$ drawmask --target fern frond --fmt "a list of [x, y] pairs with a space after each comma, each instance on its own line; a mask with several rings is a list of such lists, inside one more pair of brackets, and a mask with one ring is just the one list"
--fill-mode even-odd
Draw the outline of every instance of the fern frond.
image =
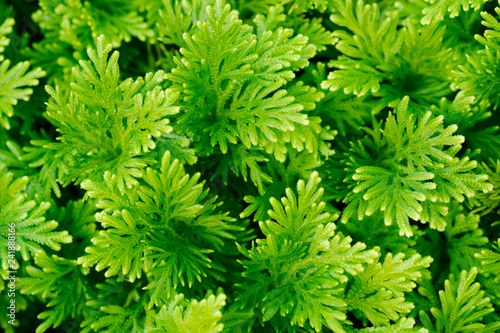
[[44, 298], [51, 298], [46, 307], [52, 308], [38, 314], [37, 318], [44, 320], [36, 329], [36, 333], [41, 333], [46, 331], [51, 327], [55, 328], [62, 324], [69, 317], [81, 316], [81, 309], [84, 305], [86, 298], [86, 290], [88, 286], [85, 276], [90, 270], [79, 267], [74, 260], [68, 260], [54, 255], [50, 258], [45, 252], [39, 252], [35, 257], [35, 263], [39, 268], [32, 266], [27, 266], [27, 271], [30, 277], [20, 279], [19, 284], [22, 293], [32, 295], [38, 295]]
[[480, 217], [473, 213], [468, 213], [459, 205], [453, 204], [450, 208], [448, 215], [446, 216], [447, 224], [445, 231], [448, 246], [447, 250], [448, 254], [451, 259], [450, 270], [452, 273], [457, 274], [463, 270], [469, 270], [473, 267], [479, 267], [479, 262], [476, 257], [482, 247], [488, 243], [488, 237], [484, 236], [484, 231], [479, 227]]
[[361, 329], [352, 330], [352, 332], [367, 333], [430, 333], [427, 329], [420, 327], [415, 327], [415, 320], [411, 318], [402, 318], [394, 324], [380, 327], [373, 327]]
[[487, 249], [475, 254], [476, 258], [481, 262], [480, 271], [481, 273], [489, 277], [490, 276], [496, 282], [500, 281], [500, 239], [498, 239], [496, 244], [493, 245], [493, 250]]
[[468, 11], [471, 7], [474, 11], [479, 9], [489, 0], [425, 0], [430, 3], [427, 7], [423, 9], [424, 16], [421, 20], [422, 24], [428, 24], [432, 23], [436, 21], [442, 21], [446, 14], [453, 18], [458, 16], [461, 11]]
[[331, 20], [345, 30], [336, 30], [333, 35], [339, 39], [335, 47], [342, 53], [336, 60], [332, 60], [328, 65], [335, 68], [321, 84], [321, 88], [336, 91], [342, 91], [348, 95], [355, 94], [358, 98], [367, 95], [379, 97], [381, 107], [397, 105], [406, 94], [420, 105], [427, 107], [438, 102], [440, 98], [451, 93], [449, 86], [451, 51], [443, 45], [444, 28], [438, 25], [420, 26], [410, 19], [401, 22], [398, 15], [400, 11], [384, 11], [376, 4], [366, 4], [361, 0], [338, 0], [335, 4]]
[[87, 178], [98, 179], [107, 169], [117, 176], [118, 186], [121, 191], [136, 184], [142, 173], [141, 169], [155, 162], [150, 159], [143, 158], [142, 154], [154, 149], [156, 144], [154, 139], [170, 133], [172, 129], [166, 116], [177, 113], [178, 107], [172, 106], [179, 94], [170, 89], [162, 90], [159, 85], [164, 80], [162, 71], [148, 74], [135, 80], [130, 79], [120, 82], [119, 77], [118, 59], [119, 53], [116, 51], [109, 55], [113, 47], [105, 42], [104, 36], [99, 36], [96, 50], [89, 49], [88, 54], [91, 61], [80, 61], [80, 67], [74, 67], [73, 72], [76, 82], [71, 85], [69, 96], [62, 89], [47, 87], [47, 91], [52, 97], [48, 105], [47, 114], [59, 127], [61, 143], [55, 143], [46, 146], [56, 150], [58, 156], [69, 155], [74, 160], [69, 166], [70, 172], [62, 178], [64, 182], [75, 180], [79, 183]]
[[[400, 103], [396, 113], [397, 118], [390, 113], [382, 130], [383, 138], [377, 130], [366, 130], [373, 138], [360, 142], [359, 147], [353, 144], [350, 153], [355, 155], [344, 161], [349, 171], [347, 177], [344, 181], [350, 183], [351, 192], [343, 199], [348, 205], [344, 211], [341, 221], [346, 223], [355, 213], [360, 221], [366, 215], [370, 215], [379, 210], [384, 212], [384, 221], [387, 226], [396, 221], [402, 235], [411, 236], [412, 231], [409, 223], [410, 219], [430, 223], [431, 228], [444, 230], [445, 224], [441, 216], [447, 215], [447, 209], [440, 203], [447, 203], [452, 199], [461, 202], [467, 197], [472, 197], [478, 191], [489, 192], [494, 188], [487, 181], [487, 175], [477, 175], [471, 172], [477, 165], [477, 161], [471, 161], [467, 156], [460, 159], [455, 156], [465, 138], [453, 135], [457, 128], [455, 124], [446, 128], [442, 127], [443, 117], [430, 118], [432, 113], [428, 112], [417, 120], [408, 110], [408, 97]], [[384, 151], [382, 156], [373, 157], [365, 150], [364, 145], [375, 151]], [[378, 128], [379, 124], [374, 123], [374, 127]]]
[[[72, 238], [67, 231], [54, 231], [59, 226], [56, 221], [47, 221], [44, 215], [50, 206], [50, 202], [44, 202], [38, 203], [34, 200], [27, 200], [23, 192], [28, 182], [28, 177], [19, 178], [13, 181], [13, 174], [2, 167], [0, 172], [0, 242], [2, 246], [0, 252], [2, 255], [2, 268], [4, 269], [20, 267], [16, 259], [8, 255], [9, 248], [19, 251], [23, 260], [27, 260], [32, 256], [40, 252], [44, 253], [44, 246], [56, 251], [60, 250], [62, 244], [71, 242]], [[9, 245], [9, 228], [15, 236], [15, 246]], [[10, 258], [14, 264], [8, 264]]]
[[269, 321], [279, 312], [280, 316], [289, 318], [291, 324], [302, 326], [307, 322], [318, 332], [323, 325], [335, 331], [344, 332], [343, 323], [347, 323], [346, 306], [340, 284], [347, 281], [346, 273], [355, 274], [363, 270], [363, 264], [370, 263], [376, 258], [377, 252], [373, 250], [365, 250], [365, 245], [361, 243], [351, 244], [351, 239], [340, 234], [335, 235], [333, 217], [324, 211], [325, 203], [320, 201], [324, 190], [318, 187], [320, 180], [317, 173], [313, 171], [307, 183], [301, 180], [297, 183], [297, 195], [289, 187], [281, 201], [271, 198], [272, 209], [269, 213], [271, 220], [260, 222], [260, 227], [266, 238], [258, 240], [249, 250], [239, 246], [240, 251], [249, 259], [242, 262], [245, 269], [245, 283], [240, 286], [242, 290], [237, 300], [242, 307], [248, 306], [261, 308], [264, 321]]
[[[257, 34], [253, 33], [253, 29], [238, 19], [238, 14], [222, 1], [217, 1], [214, 7], [208, 6], [206, 21], [200, 22], [192, 35], [187, 34], [183, 36], [186, 46], [181, 49], [182, 58], [175, 58], [177, 67], [166, 77], [183, 86], [183, 97], [186, 103], [185, 113], [179, 118], [180, 129], [192, 133], [198, 150], [208, 155], [212, 153], [213, 147], [218, 146], [223, 153], [227, 153], [229, 144], [243, 143], [247, 148], [277, 142], [279, 133], [294, 130], [297, 125], [308, 125], [307, 116], [300, 112], [307, 107], [297, 102], [298, 95], [280, 88], [294, 77], [293, 70], [305, 67], [313, 55], [307, 47], [307, 38], [301, 35], [293, 36], [293, 30], [280, 28], [275, 31], [257, 29]], [[314, 104], [322, 97], [322, 93], [310, 88], [306, 93], [312, 96], [309, 100]], [[271, 153], [278, 154], [277, 149], [270, 149]]]
[[396, 321], [402, 314], [409, 313], [414, 306], [412, 303], [404, 299], [404, 294], [412, 291], [416, 286], [416, 280], [430, 273], [426, 270], [433, 260], [431, 257], [422, 258], [420, 255], [416, 254], [404, 261], [405, 254], [399, 253], [394, 256], [389, 252], [384, 259], [383, 263], [377, 262], [367, 265], [366, 269], [354, 276], [354, 282], [346, 296], [349, 310], [358, 309], [376, 326], [389, 324], [391, 320]]
[[[38, 79], [44, 76], [45, 72], [39, 68], [29, 71], [28, 70], [30, 65], [28, 61], [18, 63], [11, 67], [11, 61], [7, 59], [0, 62], [0, 123], [4, 128], [9, 129], [10, 125], [7, 117], [12, 117], [14, 113], [14, 106], [21, 100], [27, 101], [33, 92], [33, 89], [28, 87], [38, 85], [39, 81]], [[5, 22], [2, 26], [4, 31], [8, 31]], [[5, 35], [1, 41], [5, 41]]]
[[496, 332], [500, 327], [500, 322], [498, 321], [486, 324], [484, 318], [496, 310], [491, 305], [490, 299], [484, 296], [484, 291], [480, 290], [480, 284], [474, 281], [477, 275], [478, 270], [474, 267], [469, 272], [462, 271], [458, 280], [451, 274], [449, 280], [445, 280], [445, 289], [440, 291], [439, 294], [441, 305], [440, 309], [434, 308], [430, 309], [435, 319], [435, 323], [433, 323], [425, 312], [420, 312], [420, 318], [425, 327], [433, 332], [443, 332], [444, 330], [451, 333], [466, 332]]
[[[198, 183], [200, 173], [190, 177], [176, 159], [172, 161], [169, 151], [162, 158], [160, 171], [148, 168], [142, 177], [143, 185], [123, 194], [118, 190], [116, 177], [106, 173], [106, 185], [89, 181], [82, 182], [82, 186], [87, 190], [90, 197], [98, 199], [98, 207], [104, 210], [96, 214], [96, 218], [105, 229], [92, 239], [93, 245], [85, 249], [88, 254], [79, 258], [77, 262], [85, 267], [95, 266], [98, 271], [106, 269], [105, 277], [123, 274], [132, 282], [141, 277], [143, 273], [152, 277], [153, 282], [146, 289], [154, 290], [158, 289], [168, 296], [178, 284], [192, 284], [206, 275], [205, 270], [212, 267], [209, 254], [223, 246], [225, 239], [232, 239], [231, 231], [239, 228], [229, 224], [234, 220], [223, 213], [215, 213], [219, 204], [215, 203], [216, 197], [207, 200], [208, 190], [203, 190], [203, 183]], [[155, 295], [150, 302], [159, 303]]]
[[183, 295], [177, 295], [169, 304], [162, 307], [155, 319], [156, 328], [150, 331], [155, 332], [183, 333], [187, 332], [212, 333], [222, 332], [224, 324], [219, 323], [222, 317], [221, 311], [225, 304], [226, 297], [224, 294], [214, 295], [210, 295], [200, 301], [193, 300], [189, 303], [183, 301]]
[[[498, 35], [500, 28], [500, 21], [488, 12], [482, 12], [481, 15], [484, 20], [482, 23], [488, 29], [484, 32], [484, 36], [476, 35], [476, 39], [485, 47], [475, 53], [467, 55], [467, 64], [459, 66], [459, 70], [455, 72], [456, 76], [452, 88], [459, 89], [464, 92], [467, 96], [473, 96], [477, 99], [484, 99], [489, 100], [497, 109], [500, 104], [498, 85], [499, 82], [498, 73], [500, 69], [500, 42]], [[495, 7], [495, 13], [500, 17], [500, 7]]]

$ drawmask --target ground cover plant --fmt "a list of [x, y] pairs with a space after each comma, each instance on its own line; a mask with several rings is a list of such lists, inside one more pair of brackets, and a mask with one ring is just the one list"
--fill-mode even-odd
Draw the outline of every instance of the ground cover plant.
[[500, 332], [500, 2], [493, 0], [22, 0], [0, 2], [0, 326], [4, 332], [166, 332], [170, 333], [261, 332]]

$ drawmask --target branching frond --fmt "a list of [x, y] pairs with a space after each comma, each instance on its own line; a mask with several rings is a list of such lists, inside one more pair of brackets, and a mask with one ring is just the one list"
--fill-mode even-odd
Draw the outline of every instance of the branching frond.
[[469, 271], [461, 271], [459, 281], [451, 274], [450, 279], [445, 281], [445, 289], [440, 291], [439, 295], [441, 303], [441, 308], [432, 308], [431, 311], [435, 319], [435, 323], [432, 322], [426, 313], [420, 312], [420, 318], [424, 326], [432, 332], [448, 332], [452, 333], [465, 332], [497, 332], [500, 328], [500, 322], [485, 323], [484, 318], [495, 311], [491, 304], [490, 299], [484, 296], [484, 291], [480, 290], [480, 284], [474, 281], [477, 275], [477, 269], [474, 268]]
[[87, 178], [99, 179], [106, 170], [111, 170], [117, 177], [118, 186], [121, 191], [136, 184], [142, 173], [141, 169], [155, 162], [140, 155], [155, 149], [156, 145], [154, 138], [158, 138], [173, 131], [166, 116], [177, 113], [178, 107], [172, 106], [179, 94], [169, 89], [163, 91], [159, 85], [164, 79], [164, 72], [149, 73], [135, 80], [130, 79], [120, 82], [118, 64], [118, 51], [114, 52], [109, 56], [113, 46], [106, 43], [103, 35], [98, 38], [97, 49], [88, 49], [88, 55], [91, 61], [81, 61], [79, 67], [74, 67], [73, 72], [76, 82], [71, 85], [69, 95], [58, 87], [47, 87], [47, 91], [52, 97], [48, 105], [47, 114], [58, 126], [62, 142], [46, 145], [51, 148], [57, 150], [58, 156], [71, 156], [72, 161], [69, 174], [62, 177], [65, 182], [76, 180], [78, 183]]
[[445, 223], [441, 216], [447, 215], [447, 207], [442, 205], [453, 199], [460, 202], [464, 201], [465, 197], [472, 197], [477, 191], [488, 192], [494, 188], [487, 181], [487, 175], [478, 175], [471, 172], [478, 164], [467, 157], [455, 157], [465, 138], [453, 134], [457, 129], [457, 125], [442, 127], [443, 116], [432, 117], [430, 112], [417, 119], [408, 109], [408, 97], [398, 107], [395, 116], [390, 113], [384, 127], [379, 130], [380, 124], [374, 124], [374, 129], [367, 130], [368, 135], [363, 143], [377, 154], [372, 156], [361, 144], [357, 146], [353, 144], [349, 154], [353, 155], [343, 163], [347, 166], [348, 176], [344, 181], [348, 183], [351, 191], [343, 201], [348, 204], [343, 213], [342, 222], [347, 222], [350, 217], [355, 215], [361, 220], [365, 215], [369, 216], [379, 210], [384, 212], [384, 219], [386, 226], [396, 222], [402, 235], [411, 236], [413, 232], [409, 223], [410, 219], [430, 224], [431, 228], [444, 230]]
[[67, 231], [55, 231], [59, 224], [55, 221], [46, 221], [45, 214], [50, 206], [50, 202], [37, 202], [34, 200], [28, 200], [23, 192], [28, 182], [28, 178], [24, 177], [19, 179], [13, 180], [13, 174], [2, 167], [0, 170], [0, 242], [1, 246], [0, 250], [2, 261], [2, 268], [14, 270], [18, 268], [19, 264], [16, 258], [8, 252], [19, 251], [23, 260], [27, 260], [37, 253], [44, 252], [44, 246], [57, 251], [61, 249], [61, 244], [70, 243], [72, 238]]
[[158, 305], [159, 299], [157, 293], [168, 296], [178, 284], [192, 284], [206, 275], [205, 271], [212, 267], [209, 254], [223, 246], [226, 239], [234, 238], [230, 232], [239, 228], [229, 224], [234, 220], [225, 214], [216, 212], [218, 204], [215, 197], [207, 199], [208, 190], [203, 190], [203, 183], [198, 183], [200, 173], [190, 177], [176, 159], [172, 161], [169, 151], [163, 156], [159, 172], [148, 167], [142, 178], [143, 184], [123, 194], [118, 190], [116, 177], [105, 173], [105, 184], [86, 181], [82, 183], [89, 196], [98, 200], [97, 206], [103, 210], [96, 214], [97, 221], [101, 223], [103, 228], [92, 240], [93, 245], [86, 249], [87, 254], [78, 259], [78, 263], [86, 267], [95, 266], [97, 271], [106, 270], [105, 277], [111, 277], [122, 273], [132, 282], [140, 278], [144, 273], [154, 281], [145, 288], [154, 292], [150, 302]]

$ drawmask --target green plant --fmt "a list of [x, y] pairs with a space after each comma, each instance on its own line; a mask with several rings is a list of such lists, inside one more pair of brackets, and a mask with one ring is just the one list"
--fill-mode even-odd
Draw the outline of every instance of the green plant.
[[499, 106], [500, 1], [396, 0], [154, 0], [150, 1], [96, 0], [20, 0], [10, 4], [0, 1], [0, 283], [0, 325], [5, 332], [49, 331], [206, 333], [225, 332], [393, 332], [421, 333], [500, 332], [500, 262], [499, 207], [500, 163]]

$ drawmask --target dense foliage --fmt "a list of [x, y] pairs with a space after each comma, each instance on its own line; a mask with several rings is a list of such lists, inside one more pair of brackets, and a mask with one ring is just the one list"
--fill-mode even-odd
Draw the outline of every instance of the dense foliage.
[[[500, 0], [67, 0], [0, 0], [0, 309], [0, 327], [5, 332], [137, 332], [200, 333], [237, 332], [378, 332], [419, 333], [500, 332], [500, 17]], [[7, 316], [14, 299], [15, 318]]]

